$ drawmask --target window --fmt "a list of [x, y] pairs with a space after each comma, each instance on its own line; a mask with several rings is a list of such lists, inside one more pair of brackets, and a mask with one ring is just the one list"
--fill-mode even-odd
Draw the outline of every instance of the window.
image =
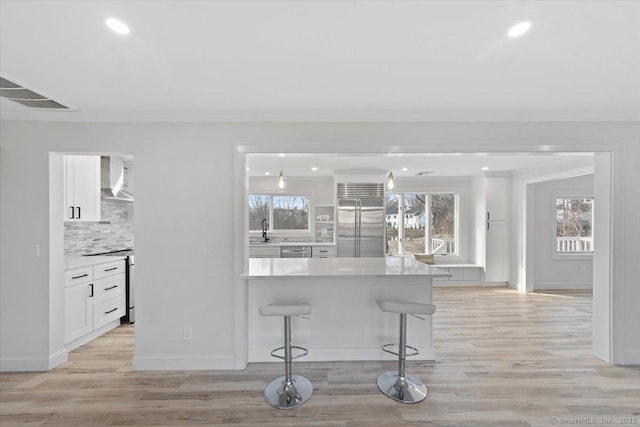
[[589, 254], [593, 253], [593, 231], [592, 226], [593, 202], [593, 198], [587, 197], [557, 197], [555, 203], [556, 234], [555, 251], [559, 254]]
[[267, 229], [271, 231], [300, 230], [309, 231], [309, 197], [302, 195], [250, 195], [248, 199], [249, 221], [249, 231], [262, 231], [262, 220], [267, 219]]
[[[407, 254], [424, 253], [441, 255], [452, 254], [457, 254], [458, 250], [456, 231], [457, 221], [457, 193], [433, 193], [417, 194], [413, 193], [399, 194], [388, 193], [386, 203], [386, 228], [387, 254]], [[426, 215], [428, 211], [430, 215]]]
[[249, 231], [255, 231], [262, 230], [262, 219], [266, 219], [269, 225], [270, 211], [270, 197], [267, 195], [250, 195], [248, 199], [249, 210]]

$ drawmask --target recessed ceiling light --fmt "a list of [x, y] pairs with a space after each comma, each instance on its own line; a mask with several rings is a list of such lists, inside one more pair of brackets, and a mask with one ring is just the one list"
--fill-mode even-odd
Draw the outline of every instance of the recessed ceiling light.
[[266, 177], [267, 176], [270, 176], [272, 174], [269, 172], [265, 172]]
[[402, 170], [403, 171], [405, 172], [409, 170], [407, 167], [403, 167]]
[[312, 169], [311, 167], [312, 171], [316, 171], [319, 169], [316, 167], [312, 167]]
[[489, 170], [489, 167], [487, 166], [485, 166], [481, 168], [483, 169], [481, 170], [485, 171]]
[[113, 18], [108, 18], [105, 20], [105, 24], [113, 31], [117, 33], [122, 35], [126, 35], [130, 33], [130, 30], [128, 26], [123, 22], [117, 19]]
[[529, 21], [525, 21], [517, 24], [510, 28], [508, 32], [508, 37], [513, 38], [519, 37], [521, 36], [529, 31], [531, 27], [531, 23]]

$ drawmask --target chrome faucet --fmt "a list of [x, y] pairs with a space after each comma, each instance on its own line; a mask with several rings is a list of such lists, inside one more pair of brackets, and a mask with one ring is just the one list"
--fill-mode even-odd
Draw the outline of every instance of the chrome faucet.
[[269, 241], [269, 239], [267, 236], [267, 219], [262, 218], [262, 236], [264, 240], [265, 243]]

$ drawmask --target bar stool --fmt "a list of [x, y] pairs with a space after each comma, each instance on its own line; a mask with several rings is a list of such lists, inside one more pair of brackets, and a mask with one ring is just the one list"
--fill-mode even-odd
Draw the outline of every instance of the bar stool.
[[[398, 353], [392, 351], [387, 348], [397, 345], [395, 343], [382, 345], [382, 350], [395, 355], [399, 357], [398, 371], [388, 371], [379, 375], [377, 379], [377, 385], [381, 392], [394, 400], [404, 403], [417, 403], [425, 399], [427, 394], [427, 387], [418, 378], [411, 374], [405, 373], [405, 361], [407, 356], [414, 356], [420, 353], [416, 348], [406, 344], [406, 322], [407, 314], [418, 315], [432, 315], [435, 311], [435, 305], [406, 302], [384, 301], [378, 301], [378, 304], [383, 312], [387, 312], [400, 314], [399, 343], [398, 345], [399, 349]], [[407, 348], [414, 351], [407, 355]]]
[[[291, 346], [291, 316], [311, 315], [311, 305], [304, 303], [302, 304], [271, 304], [260, 307], [258, 312], [263, 316], [284, 316], [284, 346], [275, 349], [270, 353], [274, 357], [283, 359], [285, 364], [285, 375], [277, 378], [268, 384], [264, 392], [265, 401], [272, 407], [280, 409], [292, 409], [302, 405], [310, 398], [313, 390], [313, 385], [307, 378], [297, 375], [292, 375], [292, 360], [304, 356], [308, 354], [308, 350], [298, 346]], [[303, 353], [292, 357], [292, 349], [301, 350]], [[284, 350], [284, 356], [274, 354], [279, 350]]]

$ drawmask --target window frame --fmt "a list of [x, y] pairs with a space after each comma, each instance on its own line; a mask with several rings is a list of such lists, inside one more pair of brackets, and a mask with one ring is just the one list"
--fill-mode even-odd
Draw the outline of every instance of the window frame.
[[[248, 210], [248, 199], [253, 196], [267, 196], [269, 209], [268, 226], [267, 232], [271, 235], [298, 235], [302, 236], [313, 235], [314, 231], [312, 217], [313, 217], [314, 207], [312, 204], [313, 196], [308, 192], [302, 192], [298, 194], [277, 192], [258, 191], [256, 192], [252, 192], [247, 195], [246, 204]], [[273, 200], [274, 197], [306, 197], [308, 200], [308, 208], [307, 229], [274, 229]], [[248, 230], [250, 236], [262, 233], [262, 230]]]
[[[594, 225], [595, 200], [591, 191], [585, 191], [556, 191], [552, 192], [551, 209], [552, 214], [551, 229], [552, 258], [556, 260], [568, 260], [572, 259], [579, 260], [592, 259], [593, 257], [594, 238], [595, 234]], [[576, 252], [559, 252], [557, 249], [557, 230], [558, 226], [557, 213], [557, 199], [592, 199], [591, 222], [591, 242], [592, 251]]]
[[[398, 208], [398, 219], [400, 215], [400, 209], [402, 209], [402, 216], [406, 215], [404, 196], [408, 194], [418, 194], [425, 195], [430, 210], [433, 195], [442, 194], [452, 194], [454, 197], [454, 242], [455, 252], [448, 254], [438, 254], [434, 255], [437, 259], [456, 261], [462, 258], [463, 252], [460, 235], [461, 227], [461, 203], [463, 190], [459, 188], [451, 189], [447, 188], [430, 191], [420, 190], [414, 191], [410, 190], [392, 191], [385, 193], [385, 207], [387, 195], [392, 194], [401, 196]], [[397, 254], [393, 254], [390, 256], [408, 256], [412, 255], [404, 251], [404, 246], [399, 240], [398, 245], [399, 250]], [[430, 229], [432, 225], [429, 220], [429, 233], [426, 232], [426, 223], [425, 226], [425, 254], [427, 247], [427, 235], [431, 237]], [[398, 232], [400, 237], [400, 221], [396, 221], [398, 224]], [[386, 211], [385, 213], [385, 242], [386, 238]], [[403, 240], [404, 238], [404, 229], [402, 233]], [[404, 221], [401, 222], [404, 226]]]

